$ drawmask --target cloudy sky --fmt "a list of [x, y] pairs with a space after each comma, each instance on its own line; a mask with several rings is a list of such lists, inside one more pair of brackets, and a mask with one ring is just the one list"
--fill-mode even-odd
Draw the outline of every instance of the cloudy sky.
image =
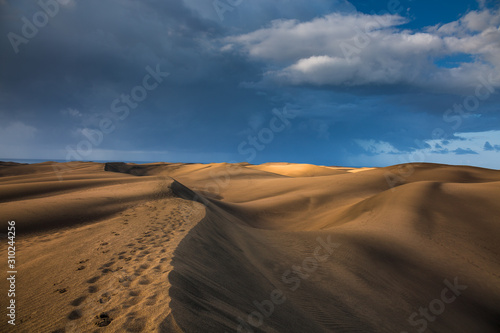
[[500, 156], [500, 20], [499, 1], [364, 0], [142, 0], [0, 0], [0, 159], [167, 161], [172, 162], [222, 162], [247, 161], [253, 163], [279, 161], [352, 166], [383, 166], [416, 161], [474, 165], [499, 169]]

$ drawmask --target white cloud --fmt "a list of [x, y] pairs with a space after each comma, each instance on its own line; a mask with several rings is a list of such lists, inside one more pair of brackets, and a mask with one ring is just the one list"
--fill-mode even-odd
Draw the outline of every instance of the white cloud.
[[[404, 30], [397, 27], [407, 21], [399, 15], [370, 15], [357, 13], [345, 14], [334, 13], [306, 22], [300, 22], [296, 20], [276, 20], [268, 27], [244, 34], [227, 38], [223, 50], [230, 52], [240, 49], [253, 59], [266, 61], [270, 69], [265, 74], [265, 79], [293, 85], [308, 84], [318, 85], [355, 86], [374, 84], [408, 84], [435, 91], [442, 90], [446, 91], [470, 88], [477, 83], [478, 77], [493, 73], [495, 80], [500, 83], [500, 12], [484, 9], [477, 11], [471, 11], [455, 22], [428, 28], [423, 32]], [[438, 67], [433, 62], [448, 56], [454, 56], [463, 53], [472, 56], [477, 61], [461, 63], [457, 68]]]
[[373, 154], [394, 154], [401, 153], [401, 152], [388, 142], [382, 141], [377, 141], [372, 139], [370, 140], [354, 140], [356, 143], [366, 151]]
[[296, 20], [274, 20], [269, 27], [245, 34], [226, 38], [226, 43], [242, 45], [251, 57], [279, 62], [294, 62], [315, 55], [329, 55], [333, 57], [345, 57], [339, 43], [343, 40], [349, 40], [357, 34], [356, 28], [367, 26], [371, 34], [380, 35], [379, 29], [394, 27], [407, 21], [398, 15], [382, 15], [350, 14], [346, 15], [334, 13], [306, 22], [300, 22]]

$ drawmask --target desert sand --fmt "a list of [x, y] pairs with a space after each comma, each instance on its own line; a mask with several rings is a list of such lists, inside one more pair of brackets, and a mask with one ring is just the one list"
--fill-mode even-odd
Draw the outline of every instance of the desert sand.
[[[47, 162], [30, 165], [1, 162], [0, 167], [1, 269], [7, 271], [6, 222], [16, 220], [16, 326], [8, 325], [5, 313], [0, 324], [0, 332], [408, 332], [500, 332], [500, 170], [421, 163], [380, 168], [351, 168], [282, 163], [250, 164], [196, 164], [166, 163], [144, 164], [73, 162], [64, 164]], [[6, 310], [7, 302], [4, 279], [0, 306]]]

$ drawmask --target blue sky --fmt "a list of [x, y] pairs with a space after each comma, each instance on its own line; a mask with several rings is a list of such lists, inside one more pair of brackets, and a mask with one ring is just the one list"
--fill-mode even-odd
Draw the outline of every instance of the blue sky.
[[408, 0], [370, 1], [318, 0], [215, 0], [112, 0], [108, 1], [82, 0], [0, 1], [0, 160], [26, 158], [30, 159], [107, 160], [185, 162], [288, 162], [354, 166], [383, 166], [411, 162], [430, 162], [474, 165], [498, 169], [500, 158], [500, 14], [497, 1], [448, 1]]

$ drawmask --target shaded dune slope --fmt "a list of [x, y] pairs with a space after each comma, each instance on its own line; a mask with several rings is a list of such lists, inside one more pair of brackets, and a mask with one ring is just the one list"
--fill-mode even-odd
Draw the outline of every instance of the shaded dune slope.
[[[395, 167], [322, 177], [318, 181], [293, 178], [268, 179], [265, 187], [261, 183], [241, 189], [239, 180], [234, 180], [223, 192], [225, 202], [208, 198], [206, 217], [189, 233], [176, 250], [173, 262], [174, 269], [170, 274], [172, 315], [183, 332], [412, 332], [423, 327], [420, 314], [411, 320], [411, 315], [440, 298], [447, 282], [464, 287], [440, 315], [426, 321], [426, 328], [432, 332], [496, 332], [500, 326], [500, 247], [498, 243], [500, 207], [497, 200], [500, 193], [500, 173], [496, 171], [464, 167], [419, 164], [413, 165], [414, 171], [400, 186], [390, 189], [384, 175], [401, 167]], [[283, 295], [277, 302], [269, 302], [277, 295]], [[321, 262], [313, 255], [321, 252]], [[336, 246], [322, 246], [331, 242]], [[186, 175], [184, 184], [190, 184]]]

